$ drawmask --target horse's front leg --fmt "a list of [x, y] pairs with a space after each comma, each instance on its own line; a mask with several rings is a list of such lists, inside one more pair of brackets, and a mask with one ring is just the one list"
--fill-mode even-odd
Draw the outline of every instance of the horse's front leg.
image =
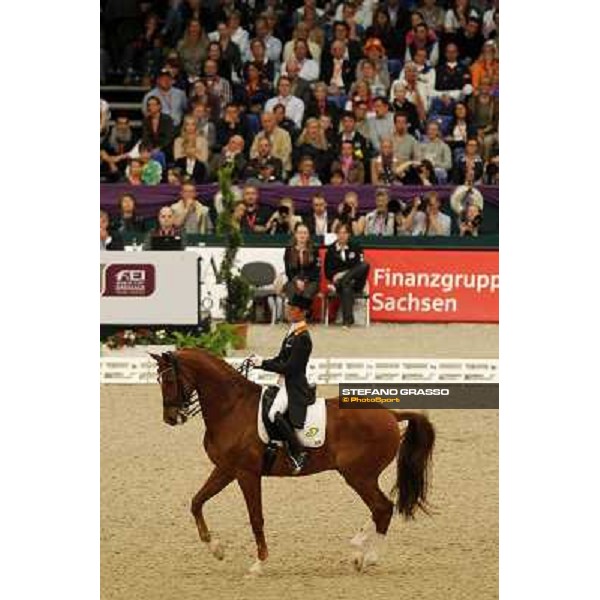
[[249, 570], [249, 575], [259, 575], [263, 572], [263, 567], [268, 556], [268, 550], [263, 530], [264, 522], [262, 508], [261, 478], [259, 474], [245, 471], [238, 475], [237, 480], [245, 499], [252, 529], [255, 537], [257, 548], [257, 559]]
[[204, 518], [202, 510], [204, 503], [224, 489], [234, 478], [234, 477], [216, 466], [202, 487], [193, 498], [191, 506], [191, 511], [195, 519], [200, 537], [202, 541], [208, 544], [211, 552], [217, 559], [221, 560], [224, 556], [224, 550], [222, 545], [217, 539], [212, 537]]

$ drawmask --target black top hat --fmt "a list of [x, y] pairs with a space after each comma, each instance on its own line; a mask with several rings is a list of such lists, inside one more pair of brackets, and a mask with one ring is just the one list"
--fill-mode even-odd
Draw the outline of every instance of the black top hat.
[[311, 308], [312, 304], [312, 300], [298, 294], [294, 294], [294, 295], [289, 302], [289, 306], [293, 306], [301, 309], [307, 312]]

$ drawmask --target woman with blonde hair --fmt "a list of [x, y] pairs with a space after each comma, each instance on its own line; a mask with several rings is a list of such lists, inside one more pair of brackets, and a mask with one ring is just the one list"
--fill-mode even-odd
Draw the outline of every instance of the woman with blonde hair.
[[298, 165], [302, 157], [309, 157], [313, 159], [316, 172], [321, 181], [328, 181], [330, 172], [331, 164], [333, 159], [329, 145], [326, 138], [325, 132], [318, 118], [311, 117], [307, 119], [304, 128], [297, 141], [294, 151], [294, 164]]
[[173, 147], [173, 154], [175, 161], [186, 156], [186, 147], [195, 146], [196, 150], [196, 159], [205, 164], [206, 164], [209, 158], [209, 151], [208, 142], [205, 136], [198, 130], [196, 118], [192, 115], [186, 115], [183, 120], [182, 128], [179, 136], [175, 139]]
[[202, 65], [207, 56], [209, 40], [198, 19], [191, 19], [184, 35], [177, 45], [177, 50], [182, 61], [184, 69], [189, 76], [200, 76]]

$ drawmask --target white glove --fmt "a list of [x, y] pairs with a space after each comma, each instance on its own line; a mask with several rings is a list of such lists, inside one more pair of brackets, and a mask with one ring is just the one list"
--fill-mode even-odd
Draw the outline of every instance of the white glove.
[[257, 355], [254, 354], [250, 356], [252, 363], [255, 367], [259, 367], [262, 365], [263, 359], [263, 358]]

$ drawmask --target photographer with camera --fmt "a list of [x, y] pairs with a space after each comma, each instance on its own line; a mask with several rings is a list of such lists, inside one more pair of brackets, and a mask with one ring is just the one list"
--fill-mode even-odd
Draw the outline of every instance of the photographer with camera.
[[413, 234], [414, 218], [418, 211], [421, 205], [421, 198], [418, 195], [411, 200], [407, 201], [402, 201], [392, 200], [389, 204], [389, 210], [395, 214], [395, 230], [394, 234], [398, 236], [412, 236]]
[[333, 223], [332, 230], [336, 231], [340, 224], [349, 225], [352, 235], [356, 236], [360, 236], [364, 234], [365, 226], [365, 217], [358, 214], [359, 210], [358, 195], [356, 192], [347, 192], [344, 196], [344, 200], [338, 207], [338, 215]]
[[375, 199], [376, 209], [368, 213], [365, 218], [365, 235], [380, 236], [390, 236], [394, 235], [394, 215], [388, 210], [389, 198], [388, 192], [384, 189], [376, 190]]
[[450, 205], [457, 218], [460, 237], [478, 237], [483, 216], [484, 200], [481, 192], [474, 188], [472, 179], [469, 179], [465, 185], [457, 187], [452, 194], [450, 198]]
[[288, 197], [280, 199], [278, 209], [273, 213], [266, 225], [266, 231], [272, 234], [288, 234], [294, 231], [295, 226], [303, 221], [300, 216], [294, 214], [294, 207], [293, 200]]
[[449, 236], [451, 232], [451, 218], [440, 211], [441, 205], [441, 200], [436, 192], [429, 192], [425, 198], [425, 208], [424, 212], [420, 211], [415, 214], [413, 218], [413, 235], [436, 236]]

